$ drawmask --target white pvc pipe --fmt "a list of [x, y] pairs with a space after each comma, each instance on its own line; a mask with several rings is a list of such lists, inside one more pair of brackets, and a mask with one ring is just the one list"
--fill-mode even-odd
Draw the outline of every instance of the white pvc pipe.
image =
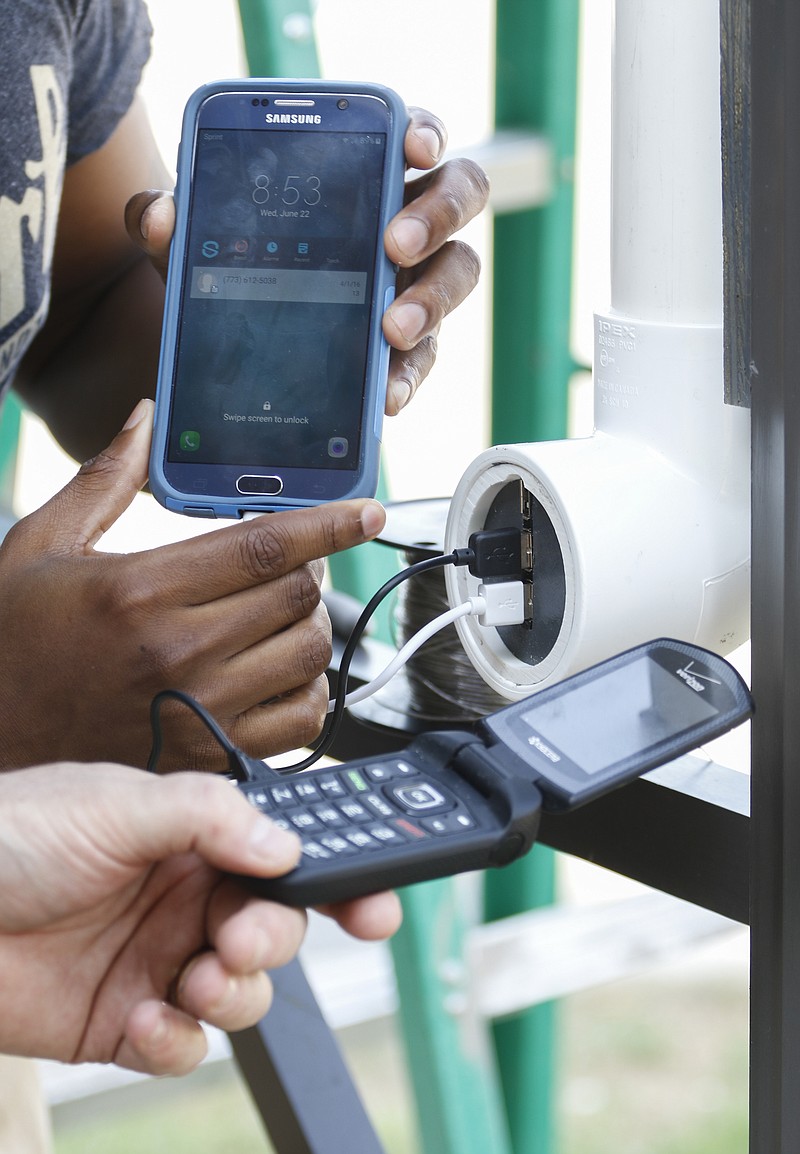
[[[578, 440], [496, 447], [485, 452], [466, 470], [452, 500], [445, 541], [446, 550], [463, 545], [471, 532], [483, 528], [502, 488], [520, 479], [552, 523], [564, 572], [566, 595], [562, 624], [550, 652], [531, 665], [510, 654], [499, 632], [478, 628], [472, 619], [460, 619], [455, 626], [476, 669], [497, 692], [510, 699], [527, 695], [617, 651], [659, 635], [670, 635], [725, 652], [747, 640], [749, 623], [749, 412], [723, 404], [722, 258], [718, 0], [617, 0], [613, 68], [611, 309], [595, 317], [595, 435]], [[463, 568], [446, 571], [449, 603], [457, 604], [475, 593], [476, 580]], [[534, 563], [534, 629], [537, 577]]]
[[719, 54], [719, 0], [616, 0], [612, 78], [611, 309], [646, 321], [699, 324], [722, 322], [722, 248], [719, 72], [713, 65]]
[[719, 0], [616, 0], [612, 78], [611, 310], [595, 316], [595, 426], [599, 430], [656, 448], [681, 470], [708, 483], [749, 492], [749, 413], [723, 403], [722, 231]]

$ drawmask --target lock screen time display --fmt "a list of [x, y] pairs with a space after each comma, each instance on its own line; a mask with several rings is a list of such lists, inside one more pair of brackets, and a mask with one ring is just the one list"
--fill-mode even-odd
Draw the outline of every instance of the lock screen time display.
[[384, 133], [200, 129], [198, 134], [167, 458], [175, 463], [239, 464], [260, 468], [355, 469], [358, 460], [374, 266], [379, 239], [377, 225], [386, 138]]

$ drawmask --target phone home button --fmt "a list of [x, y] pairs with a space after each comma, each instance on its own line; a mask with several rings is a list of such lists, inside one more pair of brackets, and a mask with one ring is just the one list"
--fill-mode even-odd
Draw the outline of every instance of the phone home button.
[[236, 483], [237, 491], [243, 495], [276, 496], [280, 494], [283, 488], [283, 482], [280, 476], [273, 475], [244, 475], [239, 477]]

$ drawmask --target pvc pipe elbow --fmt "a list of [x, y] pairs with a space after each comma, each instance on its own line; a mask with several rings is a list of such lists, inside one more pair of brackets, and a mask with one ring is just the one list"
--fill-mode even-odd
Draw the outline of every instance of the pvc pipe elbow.
[[[464, 474], [452, 500], [444, 548], [456, 548], [475, 530], [485, 528], [509, 487], [523, 487], [531, 497], [534, 545], [532, 622], [503, 629], [484, 629], [468, 617], [455, 625], [468, 655], [483, 679], [505, 698], [516, 700], [630, 646], [660, 635], [675, 636], [726, 653], [748, 637], [749, 543], [749, 503], [745, 486], [726, 487], [722, 477], [694, 479], [649, 446], [599, 432], [586, 439], [493, 447], [477, 458]], [[446, 574], [448, 598], [453, 605], [477, 594], [477, 580], [462, 568], [450, 568]]]

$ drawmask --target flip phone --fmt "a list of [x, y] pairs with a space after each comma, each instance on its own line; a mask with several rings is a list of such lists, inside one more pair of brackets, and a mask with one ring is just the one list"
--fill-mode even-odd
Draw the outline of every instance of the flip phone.
[[252, 781], [239, 784], [249, 801], [284, 827], [300, 833], [303, 843], [302, 861], [292, 872], [274, 879], [247, 879], [259, 895], [293, 905], [318, 905], [461, 872], [505, 865], [528, 851], [535, 840], [540, 812], [571, 810], [724, 733], [750, 716], [753, 706], [749, 691], [734, 668], [718, 655], [685, 643], [661, 638], [625, 652], [483, 719], [474, 732], [433, 732], [420, 737], [401, 753], [283, 776], [251, 760]]

